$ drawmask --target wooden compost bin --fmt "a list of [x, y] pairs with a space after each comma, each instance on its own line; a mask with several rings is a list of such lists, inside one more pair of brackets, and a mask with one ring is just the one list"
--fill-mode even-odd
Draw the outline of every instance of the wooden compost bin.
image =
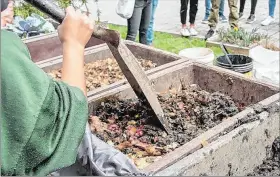
[[[225, 136], [242, 126], [246, 125], [246, 123], [237, 126], [240, 121], [245, 120], [247, 114], [254, 111], [248, 106], [255, 104], [269, 104], [278, 99], [279, 99], [279, 88], [246, 78], [243, 75], [214, 66], [209, 66], [193, 62], [186, 62], [181, 64], [173, 66], [152, 74], [149, 78], [153, 84], [156, 92], [163, 92], [167, 90], [171, 87], [178, 89], [183, 85], [188, 86], [192, 84], [197, 84], [204, 90], [211, 92], [219, 91], [233, 98], [234, 101], [244, 104], [246, 109], [232, 117], [228, 118], [221, 123], [201, 134], [187, 143], [162, 157], [160, 161], [154, 162], [144, 169], [144, 171], [149, 172], [155, 175], [169, 176], [170, 175], [187, 175], [191, 174], [198, 175], [197, 171], [192, 173], [188, 173], [187, 169], [190, 168], [190, 161], [196, 161], [192, 158], [200, 159], [204, 158], [203, 152], [199, 158], [191, 155], [201, 150], [205, 150], [208, 146], [204, 147], [202, 144], [208, 144], [215, 143], [217, 139]], [[116, 96], [122, 99], [128, 99], [135, 98], [135, 94], [129, 85], [127, 84], [108, 90], [101, 91], [97, 94], [88, 97], [90, 115], [103, 100], [112, 96]], [[271, 131], [275, 131], [275, 126], [265, 126]], [[251, 171], [254, 165], [247, 168], [247, 171]], [[265, 103], [261, 101], [269, 97], [269, 100]], [[226, 175], [221, 172], [213, 175]], [[272, 138], [271, 138], [264, 144], [268, 144]], [[220, 161], [223, 161], [222, 156], [220, 156]], [[227, 153], [235, 153], [228, 150]], [[271, 135], [275, 138], [275, 133]], [[188, 161], [182, 161], [188, 158]], [[246, 151], [250, 151], [250, 149], [246, 149]], [[227, 160], [231, 160], [228, 157]]]

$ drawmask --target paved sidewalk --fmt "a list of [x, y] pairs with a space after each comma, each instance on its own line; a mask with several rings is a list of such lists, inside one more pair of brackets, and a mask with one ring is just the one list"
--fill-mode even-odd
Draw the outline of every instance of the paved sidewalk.
[[[256, 11], [256, 15], [257, 21], [253, 24], [246, 24], [246, 18], [249, 16], [251, 4], [251, 0], [247, 0], [245, 7], [244, 14], [245, 18], [240, 20], [239, 26], [244, 28], [250, 30], [257, 27], [259, 28], [259, 32], [266, 33], [270, 36], [275, 43], [279, 46], [279, 4], [277, 1], [276, 4], [275, 14], [276, 22], [275, 22], [269, 26], [265, 27], [260, 24], [268, 15], [268, 0], [259, 0], [257, 6]], [[180, 18], [179, 14], [180, 8], [180, 0], [159, 0], [159, 4], [156, 12], [155, 23], [155, 30], [159, 31], [172, 33], [179, 34], [180, 28]], [[99, 5], [102, 11], [101, 18], [102, 21], [107, 21], [114, 24], [126, 25], [126, 20], [121, 18], [115, 13], [115, 9], [117, 0], [99, 0]], [[204, 36], [209, 28], [207, 24], [202, 24], [201, 21], [203, 19], [205, 12], [205, 0], [199, 0], [198, 11], [196, 21], [196, 28], [199, 32], [199, 36]], [[94, 14], [96, 13], [94, 0], [89, 0], [89, 5], [90, 11]], [[227, 0], [226, 0], [225, 5], [225, 10], [224, 14], [228, 17], [229, 11]], [[223, 26], [228, 27], [228, 23], [218, 24], [218, 28]], [[238, 4], [239, 7], [239, 1]]]

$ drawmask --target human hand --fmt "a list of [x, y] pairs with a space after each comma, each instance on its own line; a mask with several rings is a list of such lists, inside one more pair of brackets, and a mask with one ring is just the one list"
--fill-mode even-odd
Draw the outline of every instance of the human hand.
[[58, 32], [60, 40], [61, 41], [63, 45], [69, 45], [77, 47], [84, 49], [85, 46], [89, 40], [93, 32], [94, 25], [94, 21], [90, 19], [87, 15], [83, 14], [78, 10], [77, 11], [72, 7], [68, 7], [66, 10], [66, 16], [62, 23], [58, 28]]
[[13, 8], [14, 4], [13, 1], [10, 1], [6, 9], [1, 12], [1, 27], [5, 27], [7, 24], [11, 24], [13, 21], [14, 13]]

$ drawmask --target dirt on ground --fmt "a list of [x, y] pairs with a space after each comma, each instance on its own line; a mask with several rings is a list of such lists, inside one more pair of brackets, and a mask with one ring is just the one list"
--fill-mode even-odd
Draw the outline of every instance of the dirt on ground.
[[247, 174], [247, 176], [280, 176], [280, 136], [277, 138], [276, 138], [271, 147], [270, 150], [267, 154], [266, 160], [265, 158], [263, 161], [263, 163], [255, 168], [252, 173]]
[[148, 113], [148, 108], [144, 103], [138, 100], [121, 100], [117, 98], [111, 98], [103, 102], [96, 110], [95, 115], [90, 117], [91, 131], [104, 141], [118, 149], [131, 158], [140, 169], [142, 169], [155, 161], [159, 160], [163, 155], [179, 147], [211, 128], [220, 123], [225, 119], [238, 113], [240, 110], [235, 102], [230, 97], [218, 92], [210, 93], [200, 89], [197, 85], [191, 85], [190, 87], [177, 91], [173, 89], [159, 95], [158, 97], [167, 119], [172, 129], [172, 133], [168, 135], [162, 129], [158, 128], [151, 123], [152, 118]]
[[[114, 83], [125, 78], [115, 59], [109, 58], [107, 59], [101, 60], [85, 64], [85, 71], [86, 83], [87, 91], [93, 90], [93, 89]], [[143, 59], [138, 59], [139, 62], [144, 70], [147, 70], [156, 67], [156, 64], [149, 60]], [[61, 69], [57, 70], [54, 70], [49, 73], [48, 74], [54, 78], [60, 80], [61, 78]]]

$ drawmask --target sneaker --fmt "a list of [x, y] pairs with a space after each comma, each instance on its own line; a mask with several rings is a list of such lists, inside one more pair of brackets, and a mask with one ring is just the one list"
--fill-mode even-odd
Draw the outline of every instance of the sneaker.
[[243, 15], [243, 12], [239, 12], [239, 19], [242, 19]]
[[255, 22], [256, 20], [256, 18], [254, 14], [251, 14], [248, 18], [246, 23], [251, 24]]
[[269, 16], [263, 21], [262, 21], [261, 25], [266, 26], [267, 26], [274, 22], [275, 20], [273, 17]]
[[214, 35], [215, 31], [211, 28], [207, 33], [205, 37], [205, 41], [206, 40], [210, 38]]
[[219, 19], [222, 23], [226, 23], [228, 21], [226, 17], [223, 15], [219, 17]]
[[190, 36], [189, 30], [186, 28], [182, 28], [180, 32], [182, 36], [186, 37]]
[[203, 24], [208, 24], [208, 17], [205, 17], [202, 21]]
[[194, 36], [198, 35], [198, 32], [193, 28], [195, 27], [191, 27], [189, 30], [190, 36]]

